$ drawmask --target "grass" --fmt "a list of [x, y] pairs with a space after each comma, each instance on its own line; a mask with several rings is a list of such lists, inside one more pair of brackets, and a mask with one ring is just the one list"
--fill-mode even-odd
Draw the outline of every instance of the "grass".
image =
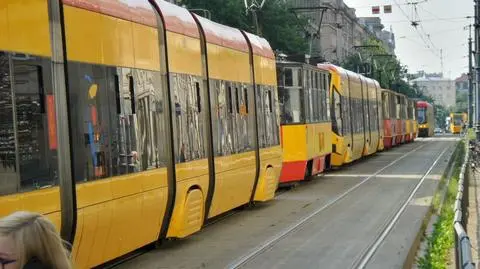
[[427, 248], [424, 256], [417, 261], [418, 268], [423, 269], [441, 269], [446, 268], [452, 262], [450, 259], [450, 251], [454, 246], [454, 242], [455, 238], [454, 234], [453, 225], [454, 214], [453, 207], [456, 197], [457, 192], [459, 175], [465, 152], [464, 142], [463, 141], [458, 144], [452, 177], [448, 186], [445, 198], [442, 206], [437, 194], [437, 199], [435, 199], [433, 204], [434, 210], [438, 211], [441, 208], [440, 214], [435, 224], [432, 234], [427, 237]]
[[474, 128], [469, 128], [467, 132], [467, 136], [468, 140], [476, 140], [476, 134]]

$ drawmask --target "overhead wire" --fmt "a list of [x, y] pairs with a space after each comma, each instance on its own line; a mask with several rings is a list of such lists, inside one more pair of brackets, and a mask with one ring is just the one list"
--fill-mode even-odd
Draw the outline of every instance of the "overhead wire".
[[[418, 11], [416, 11], [416, 5], [419, 3], [410, 3], [406, 2], [410, 5], [414, 5], [414, 10], [412, 10], [412, 17], [411, 19], [405, 11], [404, 11], [400, 5], [397, 0], [393, 0], [395, 4], [402, 13], [412, 24], [412, 25], [419, 36], [427, 48], [429, 48], [431, 53], [435, 56], [440, 58], [440, 57], [435, 50], [435, 49], [432, 49], [431, 45], [428, 43], [432, 43], [434, 46], [436, 48], [432, 41], [430, 40], [426, 40], [428, 39], [428, 33], [427, 35], [427, 39], [424, 36], [426, 32], [422, 34], [421, 29], [424, 27], [421, 27], [420, 31], [415, 25], [415, 23], [419, 24], [420, 19], [418, 13]], [[415, 15], [418, 16], [418, 21], [415, 21], [414, 18]]]
[[[444, 21], [446, 20], [452, 23], [464, 23], [461, 21], [465, 20], [470, 19], [466, 17], [468, 16], [463, 16], [461, 17], [440, 18], [432, 18], [416, 21], [419, 22], [437, 22], [442, 20]], [[408, 18], [408, 20], [404, 20], [386, 21], [382, 21], [385, 23], [410, 23], [413, 21]]]

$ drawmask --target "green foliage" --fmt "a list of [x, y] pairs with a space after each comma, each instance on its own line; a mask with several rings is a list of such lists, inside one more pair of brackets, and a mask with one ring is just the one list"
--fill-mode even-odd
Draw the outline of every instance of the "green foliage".
[[436, 126], [437, 126], [441, 128], [445, 128], [445, 120], [449, 115], [450, 111], [445, 108], [444, 106], [437, 104], [434, 103], [435, 116], [436, 120]]
[[474, 128], [470, 128], [468, 129], [467, 138], [469, 140], [476, 140], [476, 134]]
[[[382, 42], [371, 37], [370, 39], [366, 40], [362, 46], [368, 46], [366, 47], [361, 47], [357, 48], [357, 53], [353, 54], [347, 58], [342, 65], [345, 68], [357, 72], [363, 73], [377, 80], [383, 88], [391, 88], [395, 83], [398, 84], [405, 74], [406, 70], [394, 56], [387, 56], [388, 52], [384, 47]], [[372, 71], [374, 72], [367, 72]]]
[[435, 106], [436, 127], [445, 128], [445, 119], [449, 113], [445, 107], [435, 103], [433, 98], [423, 93], [416, 84], [411, 85], [406, 81], [412, 78], [405, 66], [402, 65], [399, 60], [394, 57], [384, 56], [388, 54], [381, 41], [374, 39], [369, 39], [362, 45], [367, 47], [358, 48], [357, 53], [347, 57], [345, 61], [342, 65], [345, 68], [356, 72], [361, 73], [378, 81], [382, 88], [389, 89], [404, 94], [410, 98], [427, 101]]
[[[464, 147], [464, 143], [460, 142], [457, 147], [459, 154], [457, 154], [454, 166], [454, 171], [448, 187], [445, 199], [442, 206], [442, 210], [439, 217], [434, 225], [434, 230], [432, 234], [426, 238], [427, 242], [427, 249], [425, 254], [426, 255], [418, 259], [417, 264], [419, 269], [446, 269], [451, 262], [450, 257], [450, 251], [454, 246], [455, 237], [452, 225], [454, 216], [453, 206], [455, 202], [457, 189], [458, 189], [458, 180], [463, 159], [465, 152]], [[438, 210], [441, 205], [438, 203], [434, 203], [435, 210]]]
[[468, 92], [458, 92], [457, 90], [456, 97], [456, 101], [455, 112], [467, 112], [468, 110]]
[[[299, 17], [290, 9], [290, 5], [282, 0], [270, 0], [265, 3], [263, 8], [257, 12], [260, 35], [267, 39], [274, 50], [279, 50], [288, 54], [301, 54], [305, 53], [307, 46], [307, 42], [304, 36], [305, 28], [307, 24], [307, 20], [303, 17]], [[209, 10], [213, 21], [253, 33], [258, 33], [251, 13], [247, 14], [245, 10], [244, 2], [240, 0], [183, 0], [181, 4], [190, 9], [204, 9]], [[202, 12], [194, 11], [202, 16]]]
[[300, 16], [297, 17], [294, 12], [290, 10], [291, 6], [283, 1], [279, 0], [269, 0], [258, 14], [259, 23], [262, 35], [269, 41], [272, 47], [288, 54], [302, 54], [306, 52], [307, 46], [307, 42], [304, 36], [305, 28], [308, 22], [306, 19]]

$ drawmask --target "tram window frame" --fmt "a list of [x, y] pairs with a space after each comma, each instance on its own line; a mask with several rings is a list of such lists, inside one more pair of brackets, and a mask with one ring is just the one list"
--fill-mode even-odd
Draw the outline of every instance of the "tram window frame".
[[202, 107], [201, 100], [202, 102], [201, 93], [200, 84], [197, 80], [195, 83], [196, 94], [197, 102], [197, 109], [199, 113], [202, 112]]
[[244, 86], [243, 90], [245, 105], [245, 111], [247, 115], [249, 112], [249, 104], [248, 93], [248, 89], [245, 87]]
[[311, 95], [310, 87], [310, 83], [309, 72], [304, 68], [303, 68], [299, 70], [301, 70], [303, 78], [303, 86], [304, 92], [303, 90], [304, 100], [304, 105], [302, 108], [304, 111], [304, 115], [305, 123], [310, 123], [311, 121], [311, 114], [310, 110], [311, 102], [310, 93]]
[[227, 90], [226, 94], [226, 98], [228, 113], [233, 114], [233, 107], [232, 92], [232, 88], [229, 82], [228, 85], [226, 89]]
[[235, 87], [235, 95], [236, 99], [235, 97], [236, 113], [239, 114], [240, 114], [240, 107], [239, 94], [238, 87]]
[[267, 96], [269, 101], [268, 104], [268, 112], [273, 113], [273, 103], [272, 94], [271, 90], [267, 90]]

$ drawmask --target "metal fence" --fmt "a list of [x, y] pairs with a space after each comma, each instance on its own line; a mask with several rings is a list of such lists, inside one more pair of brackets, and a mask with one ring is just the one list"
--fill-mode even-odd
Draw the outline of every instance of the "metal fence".
[[458, 188], [454, 209], [455, 214], [453, 223], [455, 232], [456, 265], [456, 268], [461, 269], [475, 269], [475, 264], [472, 258], [471, 243], [465, 229], [467, 222], [467, 216], [466, 212], [468, 204], [468, 186], [469, 182], [468, 177], [468, 166], [470, 155], [470, 150], [469, 141], [465, 139], [465, 158], [462, 165], [459, 177]]

